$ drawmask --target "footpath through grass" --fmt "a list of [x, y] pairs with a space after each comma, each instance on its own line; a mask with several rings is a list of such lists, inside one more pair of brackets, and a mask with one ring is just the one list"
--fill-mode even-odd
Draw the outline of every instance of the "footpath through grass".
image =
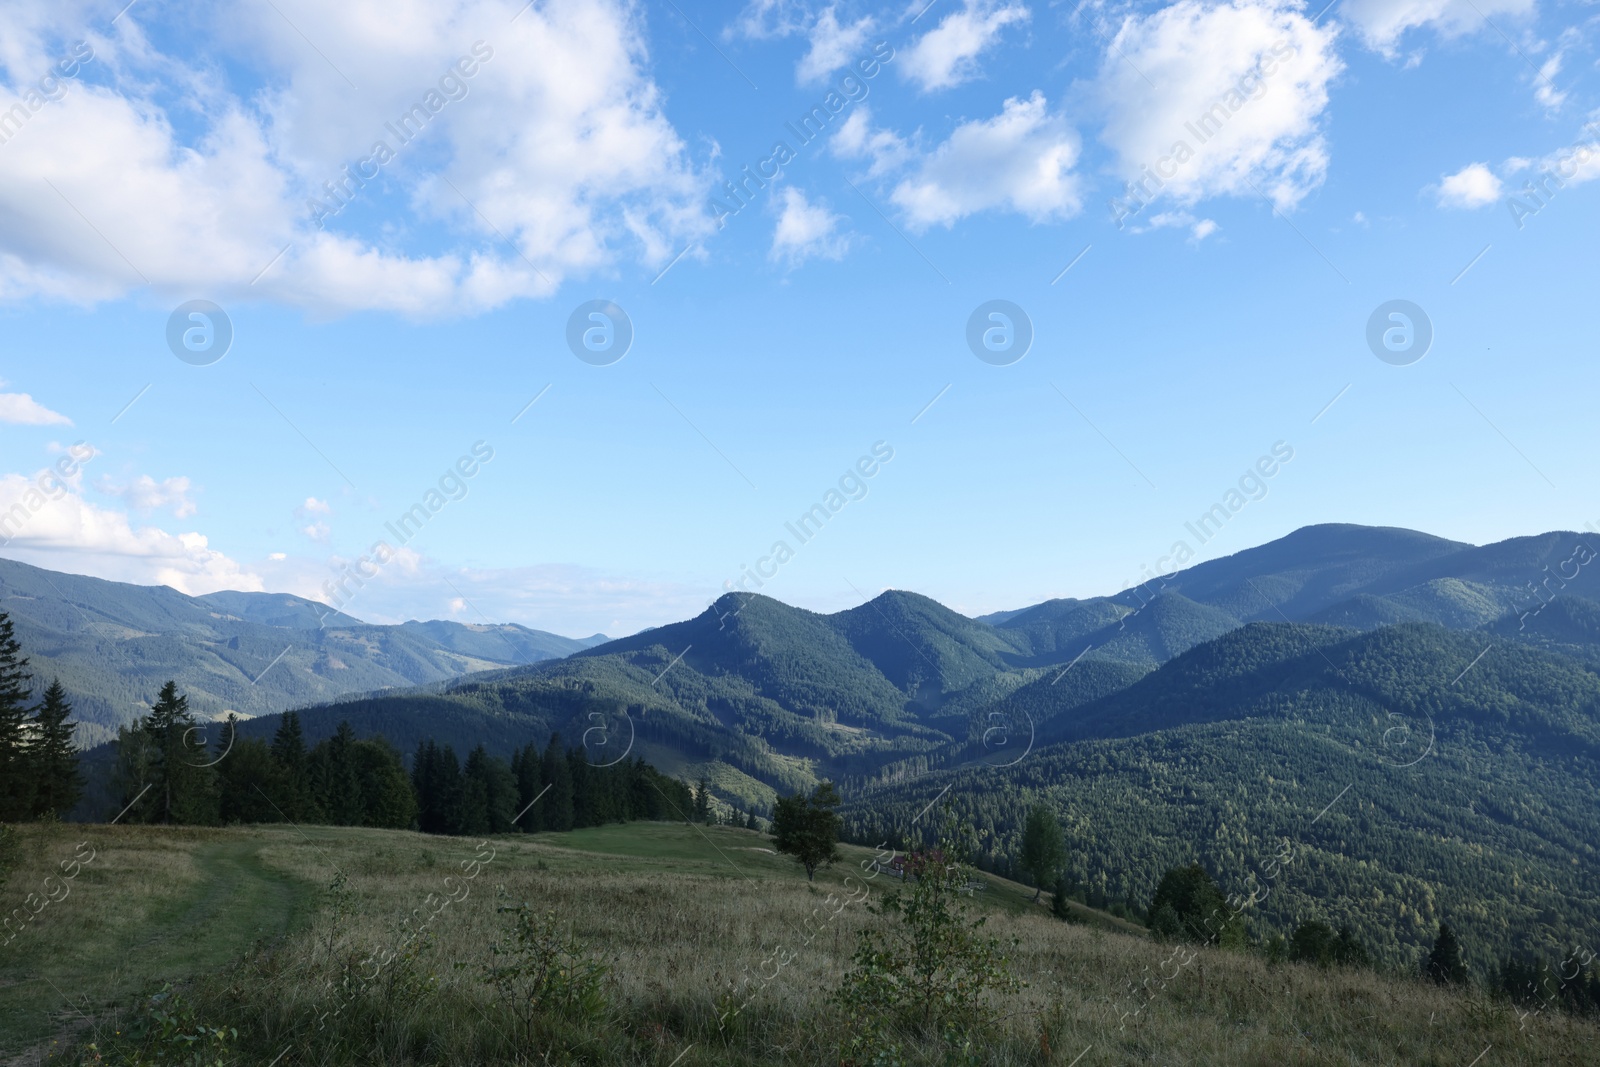
[[17, 936], [0, 948], [0, 1055], [13, 1055], [57, 1034], [74, 1032], [93, 1018], [166, 980], [182, 981], [238, 960], [257, 940], [283, 937], [310, 919], [315, 886], [268, 864], [261, 854], [279, 835], [266, 832], [147, 827], [41, 826], [20, 827], [22, 862], [2, 891]]

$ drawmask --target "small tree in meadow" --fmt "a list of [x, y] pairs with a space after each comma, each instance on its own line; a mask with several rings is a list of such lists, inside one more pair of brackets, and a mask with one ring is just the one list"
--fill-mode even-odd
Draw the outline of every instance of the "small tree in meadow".
[[1015, 992], [1023, 984], [1011, 973], [1010, 961], [998, 938], [983, 934], [987, 916], [972, 917], [973, 903], [963, 892], [971, 873], [945, 842], [936, 848], [911, 852], [904, 860], [910, 884], [867, 907], [884, 922], [860, 932], [851, 970], [830, 998], [846, 1015], [846, 1031], [840, 1062], [848, 1064], [897, 1062], [902, 1037], [937, 1037], [966, 1061], [974, 1062], [999, 1015], [991, 997]]
[[803, 794], [779, 799], [774, 809], [772, 827], [775, 848], [779, 852], [792, 855], [806, 870], [810, 881], [819, 867], [830, 864], [838, 859], [837, 845], [841, 820], [835, 810], [842, 800], [830, 782], [823, 782], [817, 786], [809, 797]]
[[1055, 813], [1047, 805], [1039, 804], [1030, 809], [1024, 831], [1020, 859], [1021, 868], [1030, 876], [1036, 887], [1034, 902], [1038, 901], [1044, 885], [1053, 883], [1060, 868], [1065, 861], [1065, 847], [1062, 832]]

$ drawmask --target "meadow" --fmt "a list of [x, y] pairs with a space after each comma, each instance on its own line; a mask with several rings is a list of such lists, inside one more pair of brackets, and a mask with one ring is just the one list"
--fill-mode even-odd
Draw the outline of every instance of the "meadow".
[[[843, 845], [844, 862], [818, 871], [815, 883], [754, 830], [639, 823], [483, 842], [389, 830], [286, 826], [209, 829], [34, 824], [20, 828], [19, 864], [0, 893], [29, 919], [0, 951], [0, 1061], [9, 1064], [437, 1064], [838, 1065], [843, 1018], [828, 996], [849, 968], [860, 930], [885, 922], [866, 903], [903, 890], [890, 874], [868, 878], [872, 850]], [[910, 1064], [1082, 1065], [1149, 1064], [1219, 1067], [1292, 1064], [1478, 1066], [1595, 1064], [1600, 1027], [1554, 1011], [1528, 1016], [1479, 992], [1443, 989], [1406, 976], [1288, 964], [1203, 946], [1176, 954], [1121, 919], [1084, 911], [1081, 924], [1061, 922], [1025, 887], [984, 874], [989, 888], [969, 898], [1007, 947], [1023, 989], [988, 1003], [993, 1032], [978, 1052], [957, 1060], [934, 1036], [909, 1040], [898, 1061]], [[517, 906], [526, 903], [555, 947], [576, 948], [547, 979], [558, 994], [539, 1011], [502, 992], [492, 973], [507, 964]]]

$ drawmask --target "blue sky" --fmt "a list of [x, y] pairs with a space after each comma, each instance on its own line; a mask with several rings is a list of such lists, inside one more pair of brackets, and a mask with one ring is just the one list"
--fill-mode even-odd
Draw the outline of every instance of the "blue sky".
[[[186, 590], [261, 589], [319, 597], [380, 540], [393, 552], [339, 594], [362, 617], [513, 621], [569, 634], [624, 633], [691, 615], [759, 563], [766, 593], [819, 611], [846, 608], [887, 587], [915, 589], [971, 614], [1124, 588], [1187, 540], [1197, 562], [1329, 520], [1403, 526], [1476, 542], [1600, 521], [1592, 485], [1593, 303], [1600, 167], [1594, 7], [1546, 0], [1340, 0], [1328, 9], [1278, 2], [1142, 4], [937, 0], [932, 4], [497, 2], [253, 2], [229, 8], [140, 0], [130, 8], [23, 0], [0, 33], [0, 441], [0, 513], [17, 515], [0, 555], [59, 569]], [[983, 361], [967, 345], [969, 316], [992, 299], [1022, 308], [1034, 337], [1022, 359]], [[1396, 298], [1420, 307], [1434, 334], [1425, 356], [1380, 360], [1366, 340], [1373, 312]], [[234, 334], [225, 356], [178, 358], [166, 339], [174, 309], [198, 299], [220, 306]], [[569, 317], [596, 299], [623, 309], [634, 333], [628, 352], [579, 358], [567, 342]], [[881, 443], [892, 452], [804, 545], [785, 530]], [[1292, 451], [1204, 545], [1185, 530], [1277, 447]], [[41, 474], [82, 440], [95, 458], [32, 498]], [[724, 190], [746, 167], [779, 172], [739, 205]], [[386, 525], [420, 503], [428, 519], [402, 545]], [[336, 205], [326, 186], [348, 166], [366, 176]], [[804, 145], [790, 127], [815, 107], [827, 122]], [[450, 475], [479, 442], [494, 458]]]

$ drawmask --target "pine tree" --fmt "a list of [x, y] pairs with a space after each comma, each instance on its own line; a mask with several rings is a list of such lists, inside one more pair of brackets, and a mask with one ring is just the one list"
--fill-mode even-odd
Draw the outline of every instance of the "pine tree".
[[307, 751], [300, 719], [295, 711], [284, 712], [272, 741], [271, 754], [279, 773], [278, 793], [271, 799], [281, 810], [284, 817], [295, 822], [317, 820], [321, 814], [316, 810], [310, 778]]
[[340, 826], [358, 826], [363, 824], [363, 802], [357, 757], [354, 747], [358, 741], [348, 721], [342, 721], [333, 736], [317, 746], [312, 755], [312, 763], [320, 771], [321, 805], [330, 824]]
[[1468, 973], [1462, 958], [1459, 943], [1452, 929], [1441, 921], [1435, 943], [1426, 963], [1426, 975], [1441, 984], [1464, 984], [1468, 979]]
[[573, 786], [568, 762], [561, 747], [559, 734], [552, 734], [543, 756], [543, 774], [545, 783], [551, 787], [540, 804], [545, 809], [541, 822], [546, 831], [564, 832], [574, 828], [574, 805]]
[[460, 825], [458, 832], [469, 835], [483, 835], [491, 832], [491, 792], [489, 758], [486, 748], [480, 743], [469, 755], [464, 766]]
[[351, 757], [356, 769], [361, 799], [361, 825], [380, 828], [403, 829], [411, 827], [417, 817], [417, 804], [415, 794], [405, 773], [399, 752], [380, 737], [356, 741], [351, 747]]
[[523, 813], [519, 822], [520, 829], [528, 833], [538, 832], [542, 825], [541, 818], [542, 801], [534, 803], [543, 788], [541, 760], [535, 746], [531, 744], [518, 752], [513, 768], [517, 783], [518, 797], [517, 811]]
[[21, 646], [14, 638], [13, 625], [8, 615], [0, 612], [0, 822], [20, 821], [32, 813], [34, 775], [30, 766], [30, 726], [27, 715], [27, 703], [31, 690], [31, 676], [27, 671], [28, 660], [20, 656]]
[[1047, 805], [1039, 804], [1030, 809], [1023, 836], [1020, 862], [1023, 870], [1029, 874], [1036, 886], [1034, 902], [1038, 901], [1046, 883], [1053, 884], [1058, 872], [1066, 857], [1062, 832], [1055, 814]]
[[188, 707], [187, 697], [178, 693], [175, 682], [169, 680], [162, 688], [149, 714], [139, 721], [139, 730], [150, 743], [149, 771], [152, 777], [148, 815], [154, 821], [172, 824], [208, 824], [215, 821], [214, 777], [203, 744], [196, 745], [198, 726]]
[[29, 757], [34, 773], [33, 815], [53, 814], [59, 817], [66, 815], [81, 797], [84, 783], [78, 768], [78, 755], [73, 745], [73, 735], [77, 725], [69, 720], [73, 709], [57, 678], [51, 682], [35, 712]]
[[708, 778], [702, 774], [697, 784], [694, 796], [694, 813], [695, 821], [705, 824], [709, 824], [711, 820], [711, 793]]

